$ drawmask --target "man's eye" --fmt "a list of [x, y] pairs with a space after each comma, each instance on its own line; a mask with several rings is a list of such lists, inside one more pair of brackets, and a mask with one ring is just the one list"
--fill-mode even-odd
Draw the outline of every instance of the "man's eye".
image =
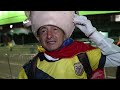
[[46, 29], [43, 29], [39, 31], [42, 33], [46, 32]]
[[54, 30], [59, 30], [56, 28], [54, 28]]
[[41, 30], [41, 32], [45, 32], [45, 30]]

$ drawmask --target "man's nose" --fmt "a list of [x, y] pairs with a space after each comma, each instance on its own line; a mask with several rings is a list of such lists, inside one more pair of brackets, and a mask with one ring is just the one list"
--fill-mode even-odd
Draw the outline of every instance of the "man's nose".
[[53, 31], [52, 30], [48, 30], [47, 33], [47, 38], [52, 38], [53, 34]]

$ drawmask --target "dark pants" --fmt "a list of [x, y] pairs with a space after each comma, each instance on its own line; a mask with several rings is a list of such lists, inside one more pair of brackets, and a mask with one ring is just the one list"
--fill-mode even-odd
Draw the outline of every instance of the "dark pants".
[[120, 66], [117, 67], [116, 75], [116, 79], [120, 79]]

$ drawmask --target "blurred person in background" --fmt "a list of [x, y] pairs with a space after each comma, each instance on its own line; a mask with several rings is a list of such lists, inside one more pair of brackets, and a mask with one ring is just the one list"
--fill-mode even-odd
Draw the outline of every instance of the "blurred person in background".
[[[112, 67], [119, 66], [120, 64], [120, 49], [117, 45], [113, 44], [114, 40], [109, 38], [105, 37], [100, 33], [97, 30], [85, 16], [81, 16], [77, 15], [74, 11], [26, 11], [25, 13], [29, 20], [29, 24], [31, 25], [33, 33], [39, 42], [41, 46], [42, 49], [39, 48], [40, 52], [31, 60], [25, 64], [23, 66], [18, 76], [19, 79], [104, 79], [104, 67]], [[75, 28], [75, 27], [79, 28], [89, 39], [97, 45], [97, 47], [94, 47], [84, 43], [85, 42], [76, 41], [71, 38], [71, 36]]]
[[3, 41], [3, 46], [7, 46], [10, 41], [10, 38], [7, 33], [3, 33], [2, 39]]

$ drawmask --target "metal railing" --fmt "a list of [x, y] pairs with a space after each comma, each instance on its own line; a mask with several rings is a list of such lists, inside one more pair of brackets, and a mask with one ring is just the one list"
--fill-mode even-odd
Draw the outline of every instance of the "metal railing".
[[1, 78], [6, 79], [17, 79], [19, 72], [23, 65], [31, 59], [35, 54], [0, 54], [0, 78], [3, 79]]

